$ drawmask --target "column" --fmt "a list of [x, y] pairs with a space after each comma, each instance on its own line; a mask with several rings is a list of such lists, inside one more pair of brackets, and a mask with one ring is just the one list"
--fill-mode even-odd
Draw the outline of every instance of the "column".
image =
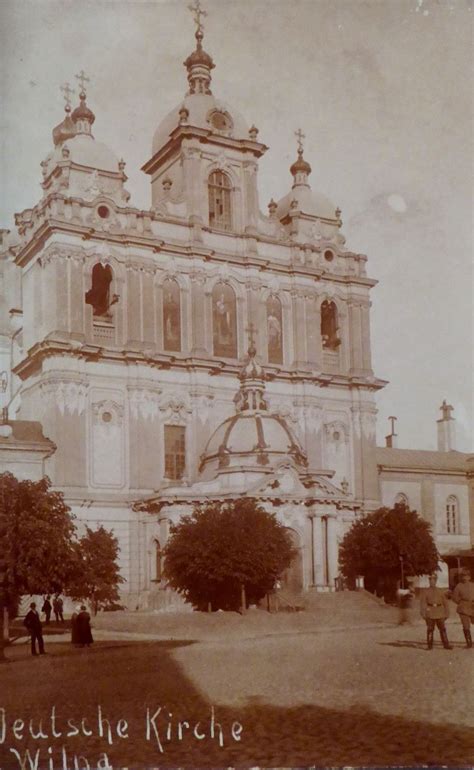
[[308, 518], [310, 526], [310, 575], [309, 586], [313, 588], [316, 584], [316, 558], [315, 545], [316, 547], [315, 538], [315, 513], [308, 514]]
[[201, 205], [202, 196], [201, 181], [201, 151], [197, 148], [190, 146], [185, 146], [182, 155], [184, 184], [186, 193], [186, 200], [188, 208], [189, 219], [192, 224], [198, 223], [201, 224], [203, 220], [203, 213]]
[[293, 365], [297, 368], [303, 367], [306, 368], [305, 329], [305, 296], [303, 291], [292, 291], [293, 321], [294, 359]]
[[141, 331], [140, 327], [141, 323], [140, 280], [138, 270], [132, 266], [128, 266], [126, 274], [127, 288], [127, 344], [137, 345], [140, 344]]
[[206, 349], [206, 338], [205, 334], [206, 328], [206, 303], [209, 299], [205, 290], [206, 277], [204, 273], [195, 272], [191, 274], [191, 285], [192, 327], [192, 345], [191, 354], [194, 356], [202, 356], [207, 357], [208, 353]]
[[324, 540], [325, 535], [323, 527], [322, 515], [316, 515], [314, 522], [314, 534], [315, 556], [315, 569], [316, 587], [322, 587], [326, 585], [325, 574], [325, 563]]
[[70, 313], [70, 332], [73, 339], [84, 341], [84, 319], [85, 297], [83, 289], [83, 258], [71, 258], [69, 261], [69, 291]]
[[350, 334], [350, 348], [351, 352], [350, 363], [350, 367], [353, 373], [359, 373], [362, 369], [362, 348], [361, 339], [362, 335], [361, 324], [361, 310], [360, 305], [354, 302], [349, 302], [348, 307], [349, 311], [348, 315]]
[[256, 230], [256, 219], [258, 206], [257, 201], [257, 184], [256, 180], [257, 170], [257, 164], [251, 160], [243, 163], [244, 173], [245, 216], [244, 228], [246, 232], [252, 232]]
[[371, 302], [366, 302], [361, 307], [361, 315], [362, 327], [361, 331], [362, 339], [362, 361], [364, 370], [370, 373], [372, 372], [371, 351], [370, 320], [370, 310]]
[[141, 339], [150, 346], [154, 341], [155, 334], [154, 323], [154, 302], [153, 279], [153, 270], [146, 269], [140, 272], [141, 290], [142, 322]]
[[321, 317], [320, 306], [315, 297], [309, 297], [306, 301], [306, 326], [307, 348], [307, 359], [313, 368], [322, 369], [322, 352], [321, 329]]
[[327, 519], [327, 534], [328, 556], [328, 583], [332, 591], [335, 589], [335, 579], [338, 575], [338, 548], [337, 533], [338, 523], [335, 516], [329, 516]]

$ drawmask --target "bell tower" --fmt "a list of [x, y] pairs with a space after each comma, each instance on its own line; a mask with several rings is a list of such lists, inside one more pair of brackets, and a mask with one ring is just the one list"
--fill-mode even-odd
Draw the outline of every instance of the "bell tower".
[[153, 138], [152, 156], [141, 169], [151, 177], [152, 207], [157, 214], [170, 215], [197, 227], [208, 227], [212, 230], [251, 234], [256, 232], [259, 214], [257, 186], [258, 160], [268, 148], [257, 140], [258, 130], [255, 126], [249, 127], [237, 111], [216, 99], [211, 90], [211, 72], [215, 67], [212, 57], [203, 49], [204, 28], [201, 17], [206, 15], [198, 0], [191, 7], [196, 25], [196, 49], [184, 60], [189, 88], [182, 102], [160, 124]]

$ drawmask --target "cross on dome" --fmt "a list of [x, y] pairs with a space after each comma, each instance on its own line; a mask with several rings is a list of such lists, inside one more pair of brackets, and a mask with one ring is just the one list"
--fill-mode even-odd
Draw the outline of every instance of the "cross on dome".
[[297, 137], [298, 149], [298, 154], [302, 154], [304, 149], [303, 146], [303, 141], [306, 137], [305, 135], [300, 128], [298, 130], [294, 132], [296, 137]]
[[63, 91], [63, 97], [66, 103], [65, 106], [65, 111], [70, 113], [71, 107], [71, 96], [76, 92], [70, 88], [70, 84], [67, 82], [60, 86], [61, 93]]
[[202, 9], [200, 4], [200, 0], [195, 0], [194, 5], [189, 5], [188, 8], [193, 14], [197, 29], [196, 30], [196, 37], [203, 34], [204, 27], [201, 21], [201, 17], [207, 17], [207, 12]]
[[81, 90], [81, 94], [82, 92], [85, 96], [85, 82], [90, 83], [90, 78], [85, 75], [83, 68], [80, 73], [76, 75], [75, 76], [75, 77], [79, 82]]

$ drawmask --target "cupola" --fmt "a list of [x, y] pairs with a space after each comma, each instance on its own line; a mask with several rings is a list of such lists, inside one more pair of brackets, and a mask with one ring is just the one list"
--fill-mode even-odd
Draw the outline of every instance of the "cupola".
[[239, 374], [240, 387], [234, 399], [236, 414], [223, 422], [213, 433], [201, 458], [200, 473], [207, 478], [224, 473], [271, 471], [281, 464], [289, 462], [300, 469], [306, 469], [308, 464], [306, 455], [283, 418], [279, 415], [270, 413], [265, 396], [265, 372], [256, 359], [256, 349], [252, 340], [249, 346], [247, 359]]

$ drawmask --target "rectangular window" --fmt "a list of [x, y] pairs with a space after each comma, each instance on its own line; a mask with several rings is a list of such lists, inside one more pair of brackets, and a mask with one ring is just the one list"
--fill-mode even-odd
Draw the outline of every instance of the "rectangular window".
[[165, 454], [165, 477], [174, 480], [182, 479], [185, 471], [185, 428], [181, 426], [174, 426], [164, 425], [164, 432]]

